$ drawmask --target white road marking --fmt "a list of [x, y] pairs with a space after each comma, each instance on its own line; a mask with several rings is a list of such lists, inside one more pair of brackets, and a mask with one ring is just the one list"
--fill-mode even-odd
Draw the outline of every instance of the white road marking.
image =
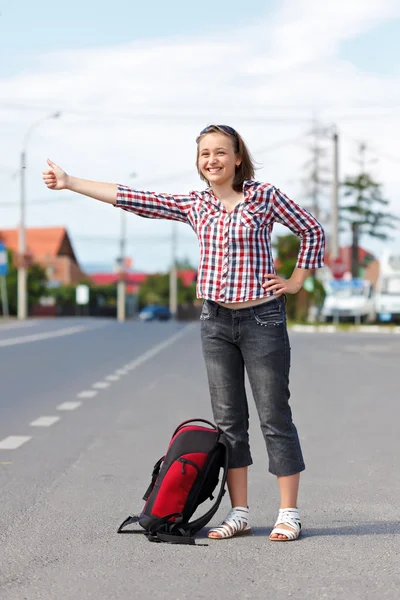
[[30, 426], [41, 427], [49, 427], [56, 423], [56, 422], [60, 420], [60, 417], [56, 416], [42, 416], [35, 420], [30, 423]]
[[127, 370], [125, 369], [117, 369], [115, 372], [116, 375], [122, 375], [127, 374]]
[[77, 408], [82, 405], [82, 402], [64, 402], [57, 407], [57, 410], [67, 411], [71, 411], [76, 409]]
[[9, 338], [4, 340], [0, 340], [0, 346], [10, 346], [14, 345], [34, 342], [69, 335], [75, 334], [89, 329], [89, 326], [77, 326], [56, 330], [51, 332], [47, 332], [35, 334], [13, 338]]
[[164, 342], [146, 352], [136, 359], [130, 363], [132, 369], [136, 368], [166, 348], [170, 346], [178, 339], [184, 335], [188, 329], [191, 329], [196, 326], [193, 324], [189, 324], [183, 329], [177, 333], [172, 336]]
[[11, 450], [19, 448], [21, 446], [32, 438], [31, 436], [7, 436], [9, 437], [2, 439], [4, 440], [0, 440], [0, 450]]
[[93, 388], [102, 389], [104, 389], [110, 386], [110, 384], [109, 382], [101, 381], [99, 382], [97, 382], [92, 385]]
[[120, 379], [120, 376], [116, 375], [110, 375], [105, 378], [108, 381], [116, 381]]
[[86, 390], [77, 394], [77, 398], [91, 398], [95, 397], [98, 393], [96, 390]]
[[17, 321], [13, 323], [9, 323], [2, 325], [0, 321], [0, 332], [5, 330], [12, 329], [18, 329], [22, 328], [31, 327], [35, 325], [37, 325], [38, 321]]

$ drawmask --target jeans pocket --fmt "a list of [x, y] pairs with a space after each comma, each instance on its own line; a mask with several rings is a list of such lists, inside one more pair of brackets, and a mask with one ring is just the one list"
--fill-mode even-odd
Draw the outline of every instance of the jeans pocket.
[[206, 299], [203, 304], [200, 316], [200, 320], [203, 321], [209, 320], [212, 313], [212, 308], [208, 301]]
[[255, 321], [258, 325], [268, 327], [274, 327], [282, 325], [285, 321], [285, 313], [283, 305], [283, 302], [277, 299], [275, 299], [265, 304], [260, 305], [253, 308]]

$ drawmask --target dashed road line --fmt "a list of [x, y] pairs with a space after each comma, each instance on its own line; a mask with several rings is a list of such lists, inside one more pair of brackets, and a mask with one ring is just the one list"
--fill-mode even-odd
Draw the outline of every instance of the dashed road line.
[[[93, 384], [92, 388], [102, 389], [107, 388], [111, 385], [109, 382], [118, 380], [120, 375], [127, 374], [128, 371], [136, 368], [172, 344], [194, 325], [189, 325], [162, 343], [146, 352], [136, 359], [122, 368], [115, 371], [115, 375], [110, 375], [105, 378], [109, 381], [100, 381]], [[24, 343], [41, 339], [46, 339], [50, 337], [57, 337], [61, 335], [68, 335], [88, 328], [83, 326], [81, 327], [73, 327], [66, 329], [56, 331], [49, 334], [38, 334], [34, 336], [26, 336], [9, 340], [0, 340], [0, 345], [12, 345], [15, 343]], [[0, 450], [13, 450], [18, 448], [28, 441], [32, 439], [32, 436], [9, 436], [0, 441]], [[42, 427], [49, 427], [61, 419], [57, 416], [42, 416], [30, 423], [31, 426]], [[57, 406], [57, 410], [73, 410], [79, 407], [83, 403], [79, 402], [65, 402]], [[81, 391], [77, 395], [78, 398], [92, 398], [98, 394], [98, 390], [93, 389]]]
[[91, 398], [95, 397], [98, 393], [98, 391], [94, 390], [85, 390], [77, 394], [77, 398]]
[[43, 416], [38, 418], [30, 423], [30, 426], [39, 427], [49, 427], [56, 423], [56, 422], [60, 420], [60, 417], [56, 416]]
[[71, 401], [69, 402], [65, 402], [57, 406], [57, 410], [64, 411], [70, 411], [74, 410], [83, 404], [81, 403], [83, 402], [75, 402]]
[[0, 450], [11, 450], [19, 448], [21, 446], [28, 441], [32, 439], [32, 436], [9, 436], [0, 441]]

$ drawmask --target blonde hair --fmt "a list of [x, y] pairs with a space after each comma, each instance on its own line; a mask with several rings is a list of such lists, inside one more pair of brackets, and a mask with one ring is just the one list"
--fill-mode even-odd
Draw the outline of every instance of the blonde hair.
[[197, 148], [196, 167], [201, 179], [209, 185], [211, 184], [199, 169], [199, 143], [204, 136], [213, 133], [220, 133], [231, 139], [235, 153], [241, 158], [241, 164], [235, 168], [235, 175], [232, 186], [236, 192], [241, 192], [243, 189], [243, 185], [244, 181], [254, 179], [255, 175], [255, 168], [253, 160], [247, 147], [243, 139], [232, 127], [224, 125], [210, 125], [201, 131], [196, 140]]

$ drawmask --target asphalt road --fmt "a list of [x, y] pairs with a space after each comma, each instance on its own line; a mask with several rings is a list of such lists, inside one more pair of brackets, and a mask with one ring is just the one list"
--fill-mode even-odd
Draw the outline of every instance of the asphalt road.
[[[291, 403], [308, 467], [302, 477], [300, 501], [304, 532], [300, 540], [290, 543], [272, 543], [267, 539], [277, 513], [279, 499], [275, 478], [267, 473], [266, 455], [253, 404], [251, 408], [251, 439], [254, 464], [250, 472], [250, 507], [253, 536], [210, 542], [208, 546], [175, 546], [149, 543], [144, 535], [116, 535], [117, 526], [132, 511], [140, 511], [154, 462], [164, 453], [175, 424], [189, 417], [211, 417], [199, 338], [199, 324], [131, 322], [123, 325], [110, 320], [60, 319], [0, 325], [0, 600], [168, 599], [172, 600], [216, 598], [227, 599], [398, 599], [400, 595], [399, 441], [400, 415], [400, 336], [347, 333], [291, 333], [292, 356]], [[227, 497], [211, 525], [218, 523], [228, 509]]]

